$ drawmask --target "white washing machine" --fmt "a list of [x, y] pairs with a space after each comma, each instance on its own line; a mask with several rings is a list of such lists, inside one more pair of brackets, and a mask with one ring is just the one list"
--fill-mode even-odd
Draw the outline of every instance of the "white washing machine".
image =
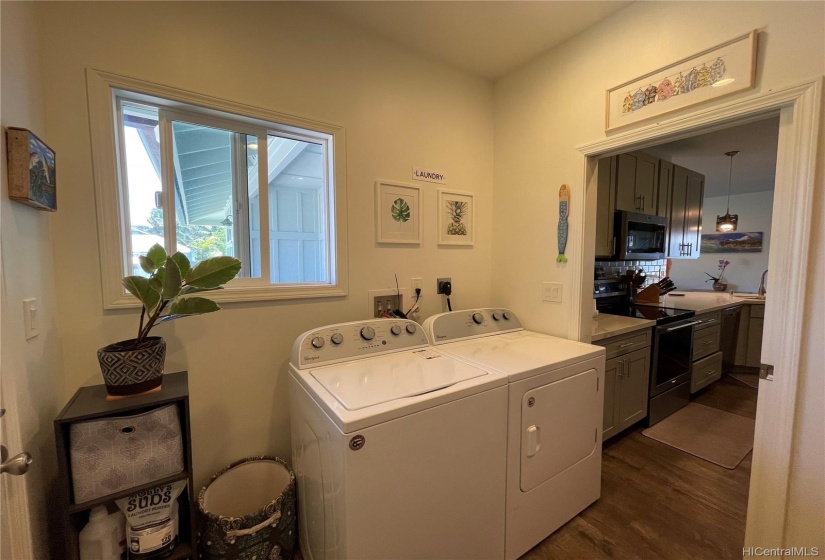
[[429, 317], [423, 325], [436, 348], [465, 362], [487, 370], [500, 372], [508, 377], [508, 419], [505, 554], [507, 560], [518, 558], [600, 497], [601, 481], [601, 439], [605, 358], [605, 348], [524, 330], [518, 318], [512, 311], [499, 308], [452, 312]]
[[300, 547], [305, 560], [360, 559], [501, 559], [504, 555], [507, 400], [507, 377], [458, 360], [432, 347], [422, 328], [412, 321], [387, 319], [333, 325], [308, 331], [295, 340], [290, 368], [290, 387], [293, 463], [297, 478]]

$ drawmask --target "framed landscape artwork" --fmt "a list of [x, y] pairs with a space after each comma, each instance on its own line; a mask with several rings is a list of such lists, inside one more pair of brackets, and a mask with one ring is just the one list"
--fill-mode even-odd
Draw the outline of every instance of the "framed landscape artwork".
[[380, 243], [409, 244], [421, 244], [421, 192], [419, 187], [401, 183], [378, 180], [375, 185], [376, 241]]
[[610, 131], [642, 121], [654, 118], [672, 111], [755, 87], [757, 31], [749, 33], [609, 89], [606, 94], [606, 131]]
[[43, 210], [56, 211], [57, 207], [56, 194], [56, 182], [55, 153], [46, 144], [30, 131], [25, 129], [9, 127], [7, 133], [9, 195], [11, 199]]
[[713, 233], [701, 235], [701, 253], [729, 253], [752, 252], [762, 252], [763, 232], [730, 232], [728, 233]]
[[474, 245], [474, 227], [475, 217], [474, 196], [469, 193], [446, 190], [438, 190], [438, 245]]

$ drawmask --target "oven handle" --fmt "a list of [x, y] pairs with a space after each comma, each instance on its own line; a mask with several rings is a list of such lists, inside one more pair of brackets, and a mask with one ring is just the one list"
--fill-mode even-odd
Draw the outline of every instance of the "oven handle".
[[696, 325], [701, 323], [701, 321], [693, 321], [679, 326], [668, 328], [665, 332], [669, 332], [689, 327]]

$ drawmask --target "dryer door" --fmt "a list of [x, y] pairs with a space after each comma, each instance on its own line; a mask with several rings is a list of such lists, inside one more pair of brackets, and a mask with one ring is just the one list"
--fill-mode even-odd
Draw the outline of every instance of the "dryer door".
[[527, 492], [592, 454], [597, 445], [598, 435], [598, 425], [601, 420], [601, 401], [599, 397], [598, 373], [594, 368], [575, 375], [527, 391], [523, 396], [521, 404], [521, 462], [520, 487], [523, 492]]

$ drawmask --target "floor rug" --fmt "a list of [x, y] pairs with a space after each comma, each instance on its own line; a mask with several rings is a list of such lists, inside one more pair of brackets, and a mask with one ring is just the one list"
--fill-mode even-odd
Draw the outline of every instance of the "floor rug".
[[733, 372], [726, 374], [734, 379], [748, 386], [753, 388], [758, 389], [758, 385], [759, 379], [758, 373]]
[[755, 420], [695, 403], [691, 403], [650, 428], [643, 431], [643, 435], [728, 469], [734, 469], [753, 448]]

